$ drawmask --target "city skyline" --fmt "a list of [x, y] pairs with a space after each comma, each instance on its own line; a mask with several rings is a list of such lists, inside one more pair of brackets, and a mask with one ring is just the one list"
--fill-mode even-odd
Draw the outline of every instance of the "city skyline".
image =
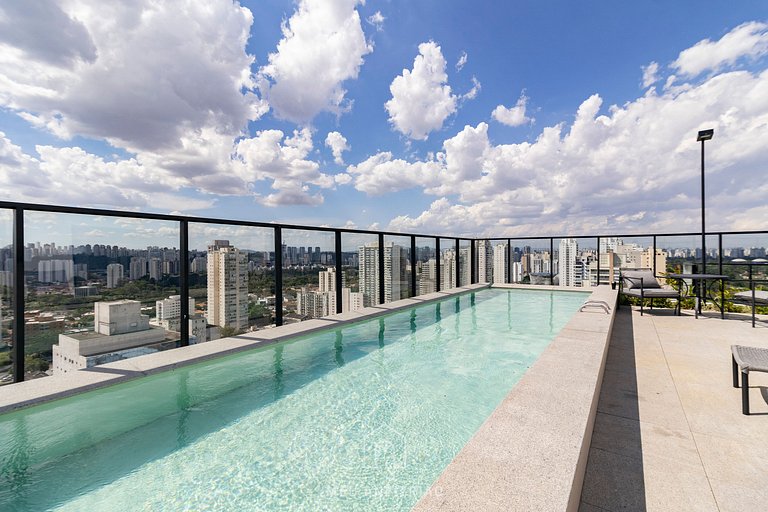
[[[767, 103], [761, 100], [768, 76], [768, 6], [760, 0], [706, 6], [687, 0], [670, 3], [599, 3], [587, 7], [562, 0], [540, 5], [515, 1], [478, 4], [439, 1], [283, 0], [272, 2], [213, 0], [205, 10], [180, 0], [134, 2], [123, 7], [87, 0], [80, 2], [45, 2], [46, 10], [21, 2], [0, 6], [0, 48], [5, 59], [0, 84], [0, 178], [5, 199], [295, 224], [388, 229], [465, 236], [567, 236], [580, 234], [695, 231], [700, 203], [698, 129], [715, 129], [707, 153], [707, 211], [711, 230], [763, 229], [766, 210], [764, 174]], [[71, 230], [74, 235], [103, 230], [91, 225]]]

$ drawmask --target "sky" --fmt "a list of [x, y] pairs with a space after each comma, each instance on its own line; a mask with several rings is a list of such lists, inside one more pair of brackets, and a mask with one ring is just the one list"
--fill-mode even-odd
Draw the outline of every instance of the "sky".
[[[714, 138], [706, 144], [707, 230], [767, 230], [768, 224], [768, 3], [763, 0], [676, 2], [392, 0], [200, 1], [7, 0], [0, 4], [0, 199], [27, 202], [258, 221], [478, 237], [695, 232], [701, 228], [700, 129], [714, 128]], [[98, 242], [100, 228], [82, 229]]]

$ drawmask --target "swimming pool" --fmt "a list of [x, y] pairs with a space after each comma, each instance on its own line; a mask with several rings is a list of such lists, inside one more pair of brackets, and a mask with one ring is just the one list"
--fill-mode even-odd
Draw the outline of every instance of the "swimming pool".
[[483, 290], [333, 330], [161, 374], [9, 414], [0, 417], [0, 510], [409, 510], [585, 300], [582, 293], [514, 290]]

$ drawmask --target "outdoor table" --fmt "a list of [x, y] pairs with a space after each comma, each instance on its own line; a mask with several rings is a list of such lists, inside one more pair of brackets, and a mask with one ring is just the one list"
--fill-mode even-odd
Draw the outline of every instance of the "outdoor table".
[[[673, 273], [666, 276], [668, 278], [677, 280], [680, 286], [685, 288], [685, 293], [681, 292], [681, 296], [690, 296], [688, 292], [693, 291], [696, 299], [696, 304], [694, 309], [696, 319], [701, 311], [702, 302], [708, 299], [717, 306], [721, 313], [721, 318], [724, 318], [724, 282], [730, 278], [726, 275], [716, 274], [681, 274]], [[719, 281], [721, 285], [720, 289], [721, 297], [719, 303], [711, 292], [711, 286]], [[693, 287], [689, 286], [687, 280], [692, 281]]]

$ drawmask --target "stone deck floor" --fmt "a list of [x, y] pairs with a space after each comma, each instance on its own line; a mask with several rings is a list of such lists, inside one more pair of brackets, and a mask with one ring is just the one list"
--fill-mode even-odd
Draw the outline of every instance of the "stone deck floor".
[[752, 329], [749, 317], [731, 317], [724, 320], [709, 314], [696, 320], [690, 311], [677, 318], [665, 310], [656, 310], [641, 317], [639, 311], [622, 306], [617, 315], [608, 354], [579, 511], [732, 511], [768, 511], [768, 373], [750, 373], [750, 394], [751, 416], [742, 416], [740, 390], [732, 387], [730, 345], [734, 343], [768, 348], [768, 319], [764, 318]]

